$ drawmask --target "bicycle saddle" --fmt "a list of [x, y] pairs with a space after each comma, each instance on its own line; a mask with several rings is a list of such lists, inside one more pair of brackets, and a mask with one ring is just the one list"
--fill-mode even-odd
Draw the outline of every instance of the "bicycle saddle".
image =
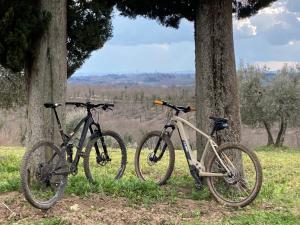
[[212, 120], [215, 122], [221, 122], [225, 123], [229, 121], [228, 120], [227, 118], [224, 118], [211, 116], [208, 118]]

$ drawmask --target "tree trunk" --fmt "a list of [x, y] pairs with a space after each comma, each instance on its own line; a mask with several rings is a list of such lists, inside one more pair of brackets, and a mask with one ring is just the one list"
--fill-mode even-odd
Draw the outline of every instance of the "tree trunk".
[[271, 132], [271, 128], [269, 123], [265, 121], [263, 121], [263, 123], [267, 132], [268, 138], [267, 146], [274, 145], [274, 140]]
[[[212, 115], [229, 118], [230, 129], [224, 132], [220, 138], [223, 142], [225, 137], [229, 137], [231, 141], [239, 141], [241, 128], [239, 102], [239, 97], [236, 70], [234, 51], [232, 19], [232, 0], [203, 0], [198, 2], [196, 10], [195, 27], [196, 82], [196, 101], [197, 111], [196, 115], [197, 125], [201, 130], [210, 133], [211, 128], [210, 126], [209, 115]], [[200, 161], [207, 140], [197, 135], [197, 157]]]
[[[42, 36], [40, 40], [36, 45], [32, 58], [27, 62], [25, 71], [27, 82], [28, 103], [27, 112], [27, 126], [26, 145], [27, 149], [31, 148], [33, 144], [43, 139], [48, 139], [53, 140], [57, 145], [59, 141], [61, 142], [58, 131], [54, 114], [51, 109], [44, 108], [43, 104], [46, 102], [58, 102], [65, 103], [67, 72], [67, 63], [66, 59], [67, 55], [66, 44], [66, 0], [40, 0], [40, 6], [41, 12], [48, 11], [51, 15], [50, 23], [47, 31]], [[64, 125], [65, 112], [64, 107], [59, 107], [58, 112]]]
[[280, 128], [278, 133], [275, 145], [277, 147], [282, 147], [283, 145], [286, 132], [287, 126], [287, 121], [286, 117], [282, 115], [281, 118]]

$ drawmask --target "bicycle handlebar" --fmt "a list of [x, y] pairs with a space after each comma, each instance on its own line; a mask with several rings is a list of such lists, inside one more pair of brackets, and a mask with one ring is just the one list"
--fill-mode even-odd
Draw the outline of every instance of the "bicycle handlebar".
[[77, 107], [83, 107], [89, 109], [95, 108], [102, 107], [103, 110], [110, 109], [110, 107], [114, 107], [114, 104], [112, 103], [107, 103], [93, 104], [89, 102], [85, 103], [79, 102], [66, 102], [66, 105], [75, 105]]
[[184, 107], [185, 106], [178, 106], [170, 104], [168, 102], [160, 100], [154, 100], [154, 102], [153, 103], [157, 105], [167, 106], [167, 107], [171, 108], [177, 112], [179, 113], [180, 112], [188, 113], [189, 112], [196, 111], [196, 109], [192, 107], [188, 106]]

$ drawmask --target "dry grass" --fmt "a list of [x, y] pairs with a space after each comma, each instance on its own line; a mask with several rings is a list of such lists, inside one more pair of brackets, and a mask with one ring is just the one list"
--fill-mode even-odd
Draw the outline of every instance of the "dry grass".
[[[123, 136], [125, 140], [131, 140], [130, 146], [135, 147], [143, 134], [151, 130], [161, 130], [164, 124], [165, 114], [165, 108], [153, 105], [153, 100], [157, 98], [168, 100], [176, 104], [188, 105], [187, 104], [193, 105], [194, 97], [194, 87], [160, 87], [138, 86], [130, 86], [126, 87], [118, 86], [68, 85], [68, 99], [80, 101], [93, 100], [100, 102], [115, 102], [115, 107], [114, 111], [110, 111], [104, 112], [99, 109], [99, 118], [101, 123], [105, 129], [116, 130]], [[10, 145], [14, 146], [23, 144], [25, 132], [25, 110], [17, 108], [13, 110], [0, 112], [0, 145]], [[261, 128], [254, 129], [243, 125], [242, 132], [242, 143], [253, 148], [267, 144], [267, 136], [265, 130]], [[295, 148], [300, 147], [300, 128], [288, 128], [284, 145]], [[84, 114], [83, 111], [69, 107], [67, 111], [67, 121]], [[195, 116], [192, 112], [183, 116], [194, 124], [195, 122]], [[195, 134], [189, 131], [193, 147], [195, 142]], [[174, 142], [178, 148], [181, 144], [175, 135]], [[278, 130], [276, 124], [271, 131], [275, 134]], [[98, 114], [95, 114], [95, 119], [98, 120]]]

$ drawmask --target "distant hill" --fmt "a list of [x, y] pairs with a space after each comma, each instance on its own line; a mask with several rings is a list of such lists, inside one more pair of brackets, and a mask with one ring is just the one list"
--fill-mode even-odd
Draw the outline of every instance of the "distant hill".
[[[96, 75], [87, 76], [87, 75], [83, 76], [77, 75], [78, 76], [73, 76], [67, 81], [71, 84], [78, 84], [101, 85], [135, 85], [158, 86], [193, 86], [195, 83], [195, 73], [141, 73], [139, 74], [118, 74]], [[271, 79], [276, 75], [276, 71], [268, 71], [266, 74], [267, 77]]]
[[102, 85], [100, 84], [107, 85], [142, 85], [165, 86], [190, 86], [194, 85], [194, 74], [190, 73], [177, 73], [173, 74], [169, 73], [143, 73], [139, 74], [111, 74], [99, 76], [73, 76], [67, 81], [72, 84], [89, 84]]

